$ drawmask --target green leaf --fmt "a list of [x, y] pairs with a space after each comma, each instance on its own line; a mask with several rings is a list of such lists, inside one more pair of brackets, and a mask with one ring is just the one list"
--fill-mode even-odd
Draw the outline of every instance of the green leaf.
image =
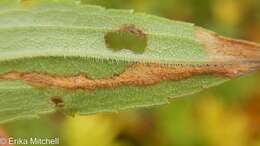
[[165, 104], [171, 98], [192, 94], [224, 82], [230, 79], [247, 73], [259, 67], [259, 45], [253, 43], [223, 38], [213, 33], [197, 27], [192, 24], [170, 20], [140, 13], [135, 13], [130, 10], [120, 10], [106, 9], [96, 6], [84, 6], [75, 4], [70, 1], [62, 1], [58, 3], [54, 1], [44, 2], [32, 1], [28, 4], [12, 4], [0, 3], [0, 105], [0, 121], [3, 122], [19, 118], [32, 117], [42, 114], [60, 111], [69, 114], [86, 114], [115, 111], [130, 108]]

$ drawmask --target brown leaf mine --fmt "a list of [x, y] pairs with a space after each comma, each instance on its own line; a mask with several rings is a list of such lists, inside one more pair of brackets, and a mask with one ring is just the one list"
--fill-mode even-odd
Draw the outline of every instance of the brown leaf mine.
[[52, 106], [56, 108], [60, 108], [64, 107], [65, 104], [62, 98], [57, 96], [53, 97], [51, 97], [49, 98], [49, 102]]
[[260, 64], [260, 45], [252, 42], [241, 40], [232, 39], [224, 37], [221, 36], [214, 32], [198, 27], [196, 27], [195, 30], [195, 38], [204, 45], [207, 50], [210, 57], [214, 62], [226, 62], [230, 61], [235, 62], [252, 62]]
[[[256, 68], [257, 64], [238, 64], [222, 65], [224, 64], [190, 65], [166, 66], [154, 64], [134, 64], [129, 66], [120, 74], [109, 77], [97, 79], [91, 79], [83, 75], [73, 76], [56, 76], [48, 74], [37, 73], [33, 72], [27, 73], [11, 72], [3, 74], [0, 74], [0, 80], [21, 80], [35, 87], [48, 88], [52, 87], [73, 90], [81, 89], [84, 90], [93, 90], [103, 88], [113, 88], [121, 86], [149, 86], [154, 85], [166, 80], [176, 81], [188, 78], [197, 75], [202, 75], [204, 74], [220, 76], [230, 78], [234, 78], [241, 75], [251, 71], [252, 69]], [[51, 101], [56, 105], [59, 105], [63, 102], [58, 98], [53, 98]]]

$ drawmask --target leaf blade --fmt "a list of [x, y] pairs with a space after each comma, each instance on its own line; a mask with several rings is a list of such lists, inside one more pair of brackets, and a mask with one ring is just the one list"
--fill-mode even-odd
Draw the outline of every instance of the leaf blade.
[[[107, 10], [101, 7], [94, 6], [60, 5], [52, 5], [23, 8], [18, 7], [0, 12], [0, 101], [2, 105], [9, 106], [11, 111], [3, 107], [0, 111], [0, 121], [5, 121], [19, 117], [26, 117], [43, 113], [51, 113], [58, 110], [71, 114], [88, 114], [105, 111], [114, 111], [129, 108], [149, 106], [168, 103], [168, 99], [195, 93], [207, 88], [227, 81], [229, 76], [236, 77], [240, 73], [246, 73], [249, 69], [257, 67], [253, 64], [241, 64], [241, 58], [225, 59], [220, 63], [212, 58], [203, 43], [196, 38], [196, 27], [192, 24], [169, 20], [126, 10]], [[139, 30], [126, 30], [133, 33], [140, 31], [148, 36], [147, 48], [141, 55], [129, 50], [125, 49], [117, 51], [107, 48], [104, 35], [112, 31], [117, 31], [126, 25], [133, 25]], [[131, 77], [138, 77], [125, 84], [111, 88], [107, 85], [92, 91], [79, 88], [79, 84], [84, 81], [95, 81], [101, 83], [112, 78], [111, 82], [124, 73], [134, 64], [144, 64], [146, 70], [135, 68], [130, 72]], [[57, 86], [57, 81], [50, 84], [55, 79], [62, 83], [75, 82], [72, 90], [64, 89]], [[59, 97], [64, 103], [64, 107], [56, 107], [49, 103], [53, 97]], [[161, 79], [155, 84], [150, 84], [146, 78], [153, 79]], [[153, 64], [159, 65], [163, 71], [154, 70]], [[26, 77], [27, 73], [34, 73], [35, 76]], [[44, 81], [49, 87], [41, 87]], [[173, 74], [171, 68], [176, 69], [176, 74]], [[234, 60], [239, 62], [232, 64]], [[16, 80], [22, 80], [19, 84]], [[171, 81], [168, 74], [171, 74]], [[226, 65], [231, 63], [231, 67]], [[12, 73], [17, 73], [15, 77]]]

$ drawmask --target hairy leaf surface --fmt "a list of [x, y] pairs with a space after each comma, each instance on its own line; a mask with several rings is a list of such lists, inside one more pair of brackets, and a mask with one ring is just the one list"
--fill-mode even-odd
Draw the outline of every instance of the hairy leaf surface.
[[258, 44], [238, 40], [228, 39], [189, 23], [180, 22], [140, 13], [136, 13], [131, 10], [120, 10], [106, 9], [97, 6], [81, 5], [66, 1], [59, 3], [52, 1], [31, 1], [31, 3], [24, 1], [9, 0], [0, 2], [0, 112], [0, 121], [3, 122], [14, 119], [37, 116], [40, 114], [51, 113], [58, 110], [68, 114], [88, 114], [107, 111], [115, 111], [123, 109], [164, 104], [171, 98], [192, 94], [255, 70], [259, 67], [260, 48]]

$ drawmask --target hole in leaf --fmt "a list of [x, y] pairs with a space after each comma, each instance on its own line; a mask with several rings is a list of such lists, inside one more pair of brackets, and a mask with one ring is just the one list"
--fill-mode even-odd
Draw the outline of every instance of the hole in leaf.
[[64, 107], [65, 104], [62, 98], [57, 96], [53, 97], [50, 97], [49, 100], [50, 104], [52, 104], [52, 106], [56, 108], [60, 108]]
[[105, 35], [105, 40], [107, 48], [113, 49], [114, 51], [118, 51], [124, 49], [130, 50], [137, 53], [142, 53], [144, 52], [146, 47], [147, 47], [147, 37], [145, 33], [141, 30], [132, 25], [128, 26], [125, 26], [117, 31], [109, 32]]

